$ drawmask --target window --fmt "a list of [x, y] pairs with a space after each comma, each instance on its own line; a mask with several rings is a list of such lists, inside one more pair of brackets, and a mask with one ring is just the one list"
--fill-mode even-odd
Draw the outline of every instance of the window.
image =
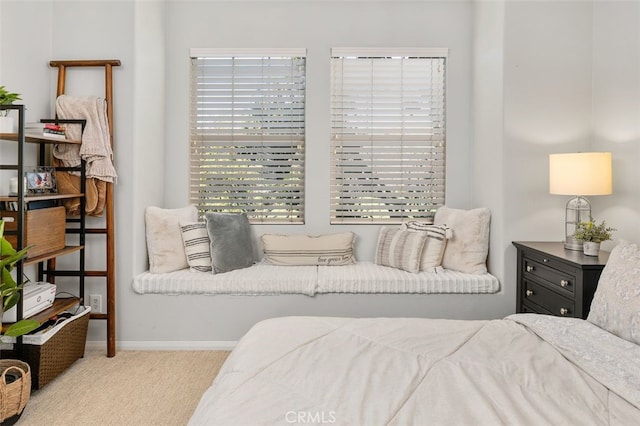
[[445, 99], [446, 49], [362, 49], [332, 48], [331, 79], [331, 223], [398, 223], [404, 220], [431, 218], [438, 207], [444, 204], [445, 184]]
[[305, 70], [306, 54], [304, 49], [191, 49], [191, 100], [190, 199], [201, 211], [246, 212], [252, 223], [304, 223], [304, 156], [305, 134]]

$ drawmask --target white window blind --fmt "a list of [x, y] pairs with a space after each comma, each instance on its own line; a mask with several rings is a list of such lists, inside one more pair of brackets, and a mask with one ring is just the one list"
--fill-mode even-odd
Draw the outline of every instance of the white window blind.
[[398, 223], [404, 220], [430, 218], [438, 207], [444, 204], [445, 184], [445, 125], [446, 49], [341, 49], [332, 49], [331, 72], [331, 223]]
[[276, 223], [304, 223], [305, 75], [306, 54], [304, 49], [191, 49], [191, 112], [190, 199], [201, 211], [246, 212], [251, 222]]

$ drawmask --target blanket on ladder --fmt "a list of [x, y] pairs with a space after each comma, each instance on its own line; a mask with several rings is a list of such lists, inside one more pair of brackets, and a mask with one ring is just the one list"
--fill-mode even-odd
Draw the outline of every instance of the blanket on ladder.
[[[110, 142], [110, 135], [106, 107], [106, 102], [104, 98], [92, 96], [84, 97], [75, 97], [67, 95], [60, 95], [56, 101], [56, 115], [62, 119], [83, 119], [88, 120], [83, 133], [80, 125], [67, 125], [67, 138], [83, 141], [80, 145], [72, 144], [56, 144], [53, 149], [54, 167], [79, 167], [83, 158], [86, 162], [86, 214], [97, 216], [102, 214], [104, 207], [107, 182], [113, 182], [118, 177], [112, 162], [113, 153]], [[62, 193], [69, 193], [80, 192], [80, 181], [79, 172], [59, 172], [57, 176], [58, 190]], [[64, 203], [70, 215], [78, 215], [80, 203], [78, 199], [73, 199]]]

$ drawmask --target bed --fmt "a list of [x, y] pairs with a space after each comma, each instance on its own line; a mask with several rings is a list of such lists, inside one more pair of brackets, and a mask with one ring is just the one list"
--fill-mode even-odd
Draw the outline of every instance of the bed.
[[614, 248], [604, 270], [587, 320], [531, 314], [515, 314], [499, 320], [470, 320], [387, 318], [285, 317], [266, 320], [257, 324], [241, 339], [209, 389], [205, 392], [190, 421], [189, 425], [300, 424], [382, 425], [430, 424], [517, 425], [541, 424], [621, 425], [640, 424], [640, 253], [636, 244], [622, 242]]

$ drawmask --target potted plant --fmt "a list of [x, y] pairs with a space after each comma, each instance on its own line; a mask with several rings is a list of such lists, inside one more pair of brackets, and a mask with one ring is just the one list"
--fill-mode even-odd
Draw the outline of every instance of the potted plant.
[[[0, 342], [4, 336], [17, 337], [28, 333], [39, 327], [39, 322], [35, 320], [25, 319], [17, 321], [2, 332], [2, 317], [4, 312], [17, 304], [20, 298], [20, 290], [23, 285], [18, 285], [11, 272], [17, 263], [27, 254], [29, 247], [17, 251], [4, 237], [4, 221], [0, 220]], [[20, 416], [29, 398], [31, 389], [31, 378], [29, 365], [19, 360], [5, 359], [0, 359], [0, 390], [3, 396], [3, 408], [0, 412], [0, 421], [4, 425], [13, 424]]]
[[[13, 121], [13, 117], [8, 117], [9, 110], [0, 110], [0, 133], [13, 133], [14, 129]], [[19, 94], [10, 92], [4, 86], [0, 86], [0, 105], [12, 105], [16, 101], [21, 99]]]
[[584, 222], [579, 222], [573, 235], [574, 238], [582, 242], [583, 242], [583, 250], [585, 255], [594, 256], [598, 256], [600, 247], [600, 243], [611, 239], [613, 232], [617, 229], [607, 226], [604, 220], [598, 225], [592, 218], [588, 221]]

